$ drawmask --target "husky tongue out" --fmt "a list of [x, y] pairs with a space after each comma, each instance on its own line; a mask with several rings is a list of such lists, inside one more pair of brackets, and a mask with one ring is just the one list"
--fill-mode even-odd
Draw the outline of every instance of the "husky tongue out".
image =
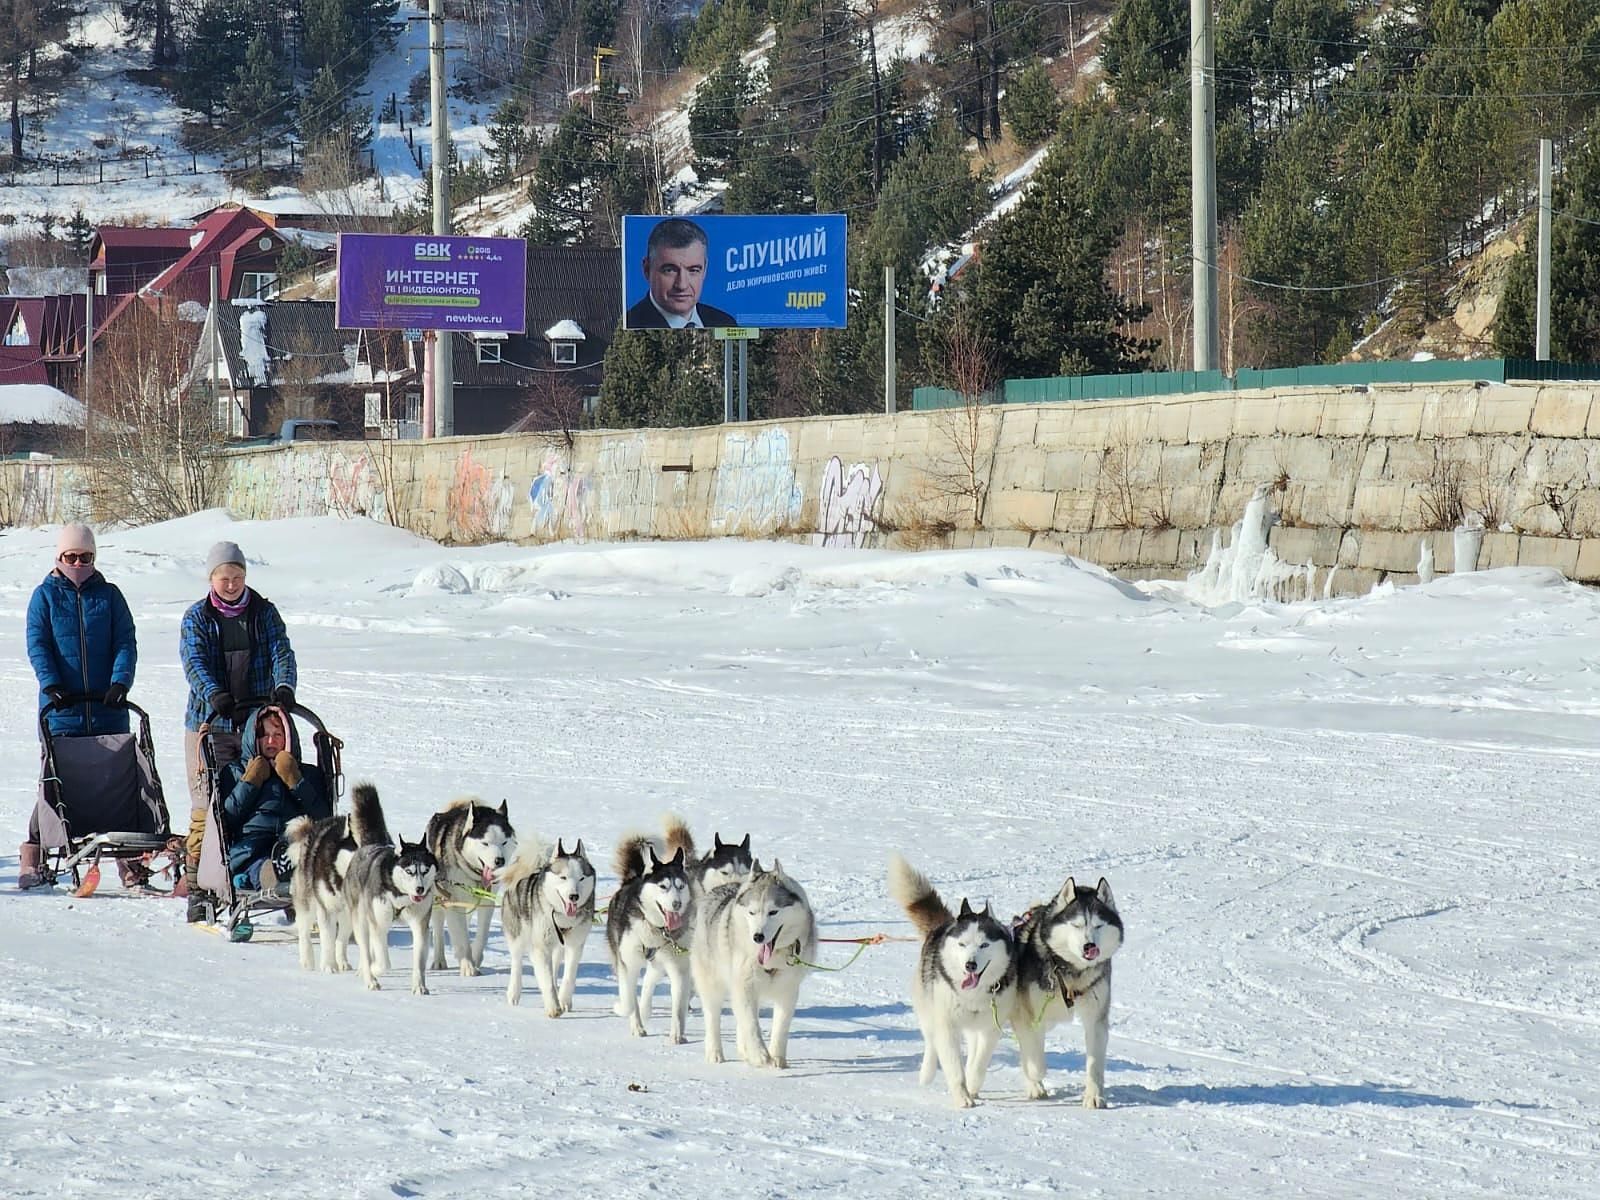
[[662, 913], [665, 921], [665, 928], [669, 931], [674, 931], [681, 927], [683, 920], [682, 914], [678, 912], [662, 909]]
[[577, 915], [578, 907], [576, 903], [568, 899], [565, 903], [565, 916], [574, 917]]
[[969, 990], [978, 986], [980, 979], [980, 973], [969, 971], [964, 974], [960, 984], [961, 990]]
[[765, 966], [770, 960], [774, 952], [775, 947], [773, 943], [769, 941], [761, 944], [757, 953], [757, 960], [759, 965]]
[[485, 887], [492, 887], [495, 881], [495, 868], [486, 866], [481, 869], [480, 875], [481, 881]]

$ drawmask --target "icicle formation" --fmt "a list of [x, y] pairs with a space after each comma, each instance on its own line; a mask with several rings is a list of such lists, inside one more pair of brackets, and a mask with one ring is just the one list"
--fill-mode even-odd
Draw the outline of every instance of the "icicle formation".
[[1221, 530], [1214, 531], [1211, 549], [1203, 569], [1189, 576], [1182, 590], [1192, 600], [1207, 607], [1269, 599], [1284, 601], [1310, 598], [1315, 572], [1310, 563], [1298, 567], [1281, 561], [1269, 547], [1269, 532], [1275, 516], [1270, 507], [1271, 485], [1260, 485], [1256, 489], [1240, 521], [1233, 526], [1230, 545], [1223, 546]]

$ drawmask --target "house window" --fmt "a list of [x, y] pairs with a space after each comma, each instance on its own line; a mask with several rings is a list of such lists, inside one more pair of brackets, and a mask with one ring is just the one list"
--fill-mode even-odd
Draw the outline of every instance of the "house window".
[[367, 429], [379, 427], [384, 418], [382, 392], [365, 392], [364, 397], [364, 424]]
[[419, 391], [407, 391], [405, 398], [405, 406], [404, 421], [420, 424], [422, 413], [422, 397]]
[[476, 345], [478, 363], [502, 363], [502, 343], [497, 340], [477, 340]]
[[103, 296], [107, 295], [107, 274], [103, 271], [95, 275], [95, 291], [96, 295]]
[[551, 353], [552, 361], [557, 364], [576, 364], [577, 358], [577, 347], [575, 342], [559, 342], [551, 342]]
[[241, 276], [239, 298], [268, 300], [277, 297], [277, 274], [272, 272], [243, 272]]
[[4, 338], [4, 346], [25, 346], [29, 344], [29, 338], [26, 324], [21, 314], [19, 313]]

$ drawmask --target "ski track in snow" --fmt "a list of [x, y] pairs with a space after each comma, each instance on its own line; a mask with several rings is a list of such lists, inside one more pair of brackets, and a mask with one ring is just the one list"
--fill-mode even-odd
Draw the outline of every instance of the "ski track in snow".
[[[142, 636], [137, 699], [150, 708], [170, 804], [183, 811], [177, 625], [212, 540], [236, 538], [254, 558], [250, 579], [283, 607], [301, 661], [301, 694], [346, 741], [346, 774], [378, 782], [392, 827], [413, 836], [441, 801], [466, 791], [506, 799], [522, 832], [584, 839], [610, 894], [610, 850], [624, 833], [681, 811], [701, 841], [745, 833], [805, 882], [827, 937], [909, 933], [882, 882], [889, 850], [902, 850], [953, 901], [964, 895], [1014, 913], [1074, 878], [1112, 881], [1129, 933], [1118, 959], [1105, 1113], [1081, 1110], [1082, 1032], [1071, 1024], [1048, 1035], [1050, 1101], [1024, 1102], [1014, 1042], [1003, 1041], [978, 1108], [952, 1111], [943, 1086], [917, 1087], [921, 1044], [906, 989], [917, 948], [890, 943], [804, 985], [786, 1073], [704, 1064], [698, 1010], [685, 1047], [666, 1044], [664, 990], [642, 1041], [609, 1012], [616, 993], [599, 928], [589, 937], [573, 1014], [547, 1020], [533, 984], [519, 1009], [505, 1005], [508, 957], [497, 924], [480, 978], [430, 971], [431, 997], [409, 996], [404, 929], [383, 991], [299, 969], [286, 936], [243, 947], [183, 926], [178, 905], [103, 890], [92, 899], [13, 891], [16, 857], [0, 855], [0, 1195], [57, 1199], [104, 1189], [131, 1196], [511, 1197], [550, 1186], [621, 1197], [691, 1189], [755, 1195], [1013, 1195], [1591, 1197], [1600, 1185], [1597, 844], [1590, 801], [1597, 698], [1589, 678], [1600, 597], [1537, 572], [1496, 572], [1351, 600], [1201, 608], [1029, 551], [913, 556], [728, 542], [665, 546], [442, 549], [365, 522], [233, 523], [208, 515], [102, 537], [102, 565], [130, 596]], [[0, 772], [0, 819], [19, 836], [37, 779], [31, 671], [20, 651], [26, 597], [49, 561], [52, 531], [0, 532], [0, 673], [10, 754]], [[481, 589], [466, 595], [410, 593], [414, 577], [448, 562]], [[822, 961], [842, 964], [852, 948], [827, 944]]]

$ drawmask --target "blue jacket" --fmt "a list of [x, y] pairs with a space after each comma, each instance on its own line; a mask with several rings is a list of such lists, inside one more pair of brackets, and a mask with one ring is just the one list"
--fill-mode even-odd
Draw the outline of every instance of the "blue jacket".
[[[189, 607], [182, 620], [180, 632], [180, 658], [190, 690], [185, 716], [185, 729], [197, 731], [210, 713], [210, 697], [219, 691], [230, 691], [218, 615], [208, 596]], [[235, 701], [269, 697], [279, 685], [298, 686], [295, 656], [283, 621], [274, 604], [253, 590], [246, 618], [252, 639], [249, 667], [250, 696], [234, 696]]]
[[[99, 697], [115, 682], [131, 689], [135, 676], [137, 652], [134, 622], [124, 595], [96, 570], [80, 589], [64, 576], [54, 570], [34, 590], [27, 611], [26, 632], [27, 651], [40, 687], [39, 705], [41, 710], [50, 702], [43, 689], [54, 686]], [[53, 735], [117, 733], [129, 731], [129, 714], [125, 708], [108, 709], [97, 702], [53, 714], [47, 719]]]
[[[257, 752], [257, 718], [266, 711], [281, 711], [270, 707], [249, 712], [244, 720], [239, 759], [218, 769], [218, 791], [223, 797], [223, 816], [229, 843], [229, 870], [234, 873], [269, 855], [289, 822], [303, 814], [318, 820], [333, 813], [321, 769], [313, 763], [301, 762], [302, 781], [290, 790], [274, 772], [259, 787], [242, 778], [246, 767]], [[300, 759], [299, 737], [291, 719], [286, 718], [291, 752]]]

